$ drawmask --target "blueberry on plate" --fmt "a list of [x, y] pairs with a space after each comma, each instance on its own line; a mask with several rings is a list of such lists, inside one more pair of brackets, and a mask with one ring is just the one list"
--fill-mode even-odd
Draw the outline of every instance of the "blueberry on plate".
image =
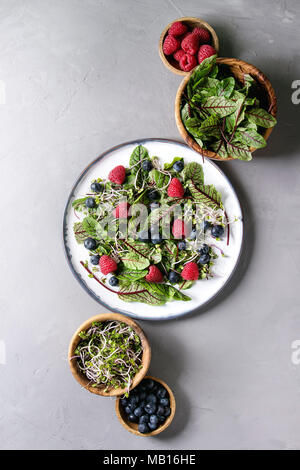
[[214, 238], [218, 238], [222, 236], [224, 233], [224, 229], [222, 225], [214, 225], [211, 230], [211, 234]]
[[181, 250], [185, 250], [186, 248], [186, 243], [183, 239], [182, 241], [179, 241], [177, 247], [178, 245], [178, 249]]
[[86, 207], [89, 208], [94, 208], [96, 206], [95, 199], [92, 197], [88, 197], [85, 202]]
[[165, 408], [161, 405], [160, 404], [157, 408], [156, 414], [159, 416], [164, 415], [165, 413]]
[[142, 162], [142, 166], [143, 170], [148, 171], [150, 171], [151, 170], [153, 166], [150, 160], [145, 160]]
[[202, 224], [202, 228], [205, 233], [211, 226], [211, 224], [208, 220], [204, 220]]
[[208, 254], [209, 254], [209, 250], [210, 250], [209, 246], [207, 244], [203, 244], [201, 248], [198, 250], [201, 255]]
[[146, 397], [146, 402], [149, 403], [155, 403], [157, 402], [157, 398], [155, 394], [151, 393]]
[[90, 187], [93, 192], [97, 192], [98, 193], [102, 191], [102, 186], [101, 184], [97, 182], [93, 182]]
[[138, 420], [137, 416], [134, 414], [132, 413], [128, 415], [128, 420], [131, 422], [137, 422]]
[[139, 242], [140, 241], [146, 243], [150, 242], [149, 235], [148, 231], [141, 231], [138, 235]]
[[208, 264], [210, 260], [210, 256], [208, 254], [205, 254], [201, 255], [198, 262], [203, 265]]
[[158, 425], [159, 423], [159, 417], [156, 415], [152, 415], [149, 417], [149, 421], [151, 424], [155, 424]]
[[167, 417], [171, 414], [171, 410], [170, 407], [166, 407], [164, 412], [164, 416]]
[[147, 424], [149, 421], [149, 415], [147, 414], [143, 414], [145, 415], [140, 416], [139, 421], [140, 424], [145, 423]]
[[153, 201], [156, 200], [160, 199], [160, 193], [158, 191], [154, 190], [150, 190], [148, 193], [148, 198]]
[[168, 407], [169, 405], [169, 399], [167, 398], [161, 398], [160, 400], [160, 404], [165, 407]]
[[170, 282], [171, 283], [175, 284], [179, 282], [180, 278], [180, 275], [174, 271], [170, 271], [168, 275], [168, 279]]
[[182, 160], [178, 161], [173, 164], [173, 170], [177, 172], [181, 172], [183, 170], [184, 166], [184, 164]]
[[142, 416], [144, 411], [142, 407], [140, 406], [139, 406], [135, 408], [134, 411], [134, 415], [138, 417], [141, 417]]
[[97, 247], [97, 243], [96, 240], [90, 237], [89, 237], [84, 240], [84, 247], [89, 250], [93, 250]]
[[98, 255], [93, 255], [90, 257], [90, 261], [92, 265], [97, 265], [99, 264], [100, 256]]
[[150, 430], [149, 429], [148, 425], [145, 423], [140, 423], [138, 426], [138, 431], [143, 434], [148, 433], [149, 433]]
[[157, 408], [155, 403], [147, 403], [144, 408], [144, 410], [147, 412], [145, 413], [151, 414], [149, 415], [155, 414], [156, 410], [156, 408]]
[[119, 281], [117, 277], [116, 276], [112, 276], [109, 280], [109, 284], [112, 286], [117, 286], [119, 283]]
[[154, 244], [159, 244], [161, 243], [163, 239], [162, 240], [162, 235], [158, 233], [155, 233], [151, 235], [151, 242]]

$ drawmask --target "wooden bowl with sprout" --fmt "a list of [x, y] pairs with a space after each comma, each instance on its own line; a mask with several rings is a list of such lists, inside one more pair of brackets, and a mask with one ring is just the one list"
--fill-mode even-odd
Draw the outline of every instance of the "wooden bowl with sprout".
[[138, 431], [138, 424], [134, 422], [130, 422], [121, 403], [121, 399], [118, 397], [115, 403], [115, 410], [118, 418], [122, 425], [130, 432], [138, 436], [147, 437], [151, 437], [159, 434], [168, 428], [173, 420], [175, 414], [176, 408], [176, 403], [174, 395], [170, 387], [161, 379], [154, 377], [150, 376], [146, 376], [145, 379], [151, 379], [156, 382], [163, 386], [167, 391], [169, 396], [170, 406], [171, 413], [161, 425], [156, 429], [148, 433], [142, 433]]
[[[144, 332], [138, 324], [129, 317], [116, 313], [105, 313], [92, 317], [81, 324], [74, 334], [69, 345], [68, 358], [71, 371], [75, 379], [87, 390], [92, 393], [103, 396], [120, 396], [137, 386], [147, 373], [151, 359], [151, 348], [148, 340]], [[128, 363], [131, 358], [136, 363], [132, 372], [132, 362]], [[128, 345], [124, 353], [124, 344]]]
[[174, 22], [181, 22], [187, 26], [189, 31], [196, 27], [200, 27], [208, 30], [211, 36], [211, 44], [218, 54], [219, 50], [219, 40], [217, 35], [215, 31], [212, 26], [203, 20], [199, 18], [195, 17], [182, 17], [175, 20], [168, 24], [162, 32], [160, 37], [159, 44], [159, 54], [162, 61], [167, 68], [174, 73], [180, 75], [185, 76], [189, 75], [189, 72], [186, 72], [180, 69], [179, 63], [174, 59], [173, 55], [166, 56], [163, 51], [163, 44], [165, 39], [168, 34], [168, 31]]

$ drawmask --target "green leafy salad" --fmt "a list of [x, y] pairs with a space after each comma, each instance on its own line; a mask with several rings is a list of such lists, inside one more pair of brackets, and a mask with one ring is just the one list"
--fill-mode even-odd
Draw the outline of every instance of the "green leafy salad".
[[264, 147], [267, 143], [262, 134], [265, 128], [270, 128], [276, 125], [276, 119], [262, 107], [263, 105], [257, 97], [262, 95], [258, 83], [248, 74], [243, 74], [243, 84], [236, 80], [225, 67], [219, 67], [216, 63], [216, 56], [211, 56], [195, 68], [187, 84], [181, 104], [181, 115], [182, 121], [187, 131], [201, 147], [217, 153], [220, 157], [225, 159], [230, 156], [237, 159], [248, 161], [252, 159], [251, 150]]
[[100, 178], [92, 181], [89, 193], [73, 201], [74, 212], [78, 220], [74, 225], [74, 235], [78, 243], [84, 245], [88, 252], [89, 257], [80, 261], [82, 266], [94, 280], [126, 302], [141, 302], [155, 306], [162, 305], [169, 301], [189, 301], [190, 297], [184, 292], [196, 282], [210, 279], [213, 275], [212, 267], [216, 258], [224, 255], [216, 242], [226, 235], [229, 244], [229, 221], [221, 199], [221, 195], [214, 186], [205, 184], [202, 165], [196, 162], [184, 164], [183, 158], [176, 157], [170, 162], [162, 165], [158, 157], [154, 156], [150, 157], [146, 148], [140, 145], [132, 151], [127, 169], [120, 164], [111, 170], [107, 179]]

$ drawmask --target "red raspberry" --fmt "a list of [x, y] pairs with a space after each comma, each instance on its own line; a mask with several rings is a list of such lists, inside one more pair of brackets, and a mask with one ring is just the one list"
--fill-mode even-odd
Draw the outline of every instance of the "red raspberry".
[[197, 60], [195, 56], [187, 53], [188, 54], [185, 54], [181, 57], [179, 62], [180, 68], [184, 71], [188, 72], [192, 70], [197, 64]]
[[112, 272], [117, 270], [117, 264], [111, 257], [107, 255], [102, 255], [104, 256], [101, 256], [99, 263], [102, 274], [106, 275]]
[[122, 201], [113, 211], [113, 213], [114, 217], [119, 218], [126, 218], [128, 217], [128, 213], [130, 206], [126, 201]]
[[199, 41], [200, 43], [198, 36], [193, 34], [194, 33], [190, 33], [185, 36], [181, 43], [181, 48], [187, 53], [191, 55], [195, 55], [197, 52], [199, 48]]
[[117, 166], [113, 169], [110, 172], [108, 176], [109, 180], [114, 183], [121, 185], [124, 181], [125, 180], [126, 172], [125, 167], [121, 165], [120, 165], [118, 166]]
[[174, 53], [173, 56], [175, 60], [179, 62], [182, 56], [186, 54], [185, 53], [183, 50], [184, 49], [180, 49]]
[[193, 29], [192, 34], [195, 35], [199, 38], [200, 44], [209, 44], [211, 40], [211, 36], [209, 32], [209, 31], [204, 28], [198, 27], [197, 27]]
[[184, 237], [188, 235], [188, 230], [186, 225], [183, 220], [179, 219], [175, 219], [173, 224], [172, 231], [174, 238], [180, 238]]
[[179, 198], [184, 196], [184, 189], [181, 183], [178, 178], [172, 178], [172, 179], [168, 187], [167, 193], [169, 197]]
[[180, 48], [180, 41], [173, 36], [168, 35], [165, 39], [163, 45], [163, 51], [165, 55], [170, 55]]
[[184, 280], [197, 280], [199, 276], [199, 271], [197, 263], [193, 262], [190, 262], [186, 264], [183, 269], [181, 275]]
[[180, 36], [186, 33], [188, 29], [186, 25], [179, 21], [175, 22], [174, 22], [169, 29], [168, 34], [175, 37]]
[[202, 45], [199, 50], [198, 55], [198, 60], [199, 64], [204, 60], [209, 57], [216, 54], [217, 53], [215, 49], [212, 46], [208, 45]]
[[157, 283], [162, 281], [163, 279], [163, 275], [159, 269], [154, 265], [150, 265], [148, 273], [145, 278], [148, 282], [152, 282]]

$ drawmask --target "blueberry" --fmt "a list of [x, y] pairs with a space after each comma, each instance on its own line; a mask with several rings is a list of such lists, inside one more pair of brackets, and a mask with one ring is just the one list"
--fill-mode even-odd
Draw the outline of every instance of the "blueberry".
[[207, 244], [203, 244], [201, 248], [198, 250], [201, 255], [208, 254], [209, 254], [209, 250], [210, 250], [209, 246]]
[[141, 401], [146, 399], [146, 392], [144, 391], [142, 392], [140, 392], [139, 397]]
[[149, 426], [150, 431], [153, 431], [157, 429], [158, 425], [156, 424], [148, 423], [148, 428]]
[[160, 194], [159, 192], [155, 190], [152, 190], [148, 192], [148, 197], [149, 199], [154, 201], [155, 200], [161, 199], [160, 198]]
[[140, 423], [138, 426], [138, 431], [143, 434], [148, 433], [149, 433], [150, 430], [149, 429], [148, 425], [145, 423]]
[[143, 231], [139, 233], [138, 236], [139, 241], [146, 243], [147, 243], [151, 240], [149, 240], [149, 235], [147, 231]]
[[146, 402], [149, 403], [155, 403], [157, 402], [157, 398], [155, 394], [151, 393], [146, 397]]
[[157, 409], [157, 413], [155, 414], [160, 415], [164, 415], [165, 413], [165, 408], [161, 405], [159, 405]]
[[97, 247], [97, 243], [96, 240], [90, 237], [89, 237], [85, 239], [84, 243], [84, 247], [89, 250], [93, 250]]
[[150, 210], [152, 211], [159, 208], [159, 206], [160, 206], [158, 202], [152, 202], [150, 205]]
[[93, 182], [90, 187], [93, 192], [98, 192], [98, 193], [102, 191], [102, 186], [101, 184], [97, 182]]
[[147, 379], [149, 380], [145, 380], [146, 388], [148, 390], [152, 390], [154, 386], [155, 385], [153, 380], [151, 379]]
[[224, 232], [224, 229], [222, 225], [214, 225], [211, 230], [211, 234], [214, 238], [218, 238], [222, 236]]
[[122, 406], [125, 408], [126, 407], [128, 402], [127, 398], [122, 398], [121, 401]]
[[186, 243], [183, 239], [182, 241], [179, 241], [177, 247], [178, 245], [178, 249], [181, 250], [185, 250], [186, 248]]
[[198, 263], [204, 265], [209, 263], [210, 259], [210, 258], [209, 254], [204, 254], [200, 256]]
[[142, 162], [142, 166], [143, 170], [148, 171], [150, 171], [152, 168], [153, 167], [151, 161], [149, 160], [145, 160]]
[[175, 162], [173, 166], [173, 170], [177, 172], [181, 172], [183, 170], [184, 166], [184, 164], [182, 160]]
[[99, 263], [100, 257], [99, 255], [92, 255], [90, 258], [90, 260], [91, 264], [96, 265], [100, 264]]
[[147, 412], [145, 413], [151, 414], [149, 415], [155, 414], [156, 410], [156, 404], [152, 403], [147, 403], [144, 408], [144, 410]]
[[158, 233], [156, 233], [151, 235], [151, 240], [153, 244], [159, 244], [161, 243], [163, 239], [162, 240], [162, 235]]
[[167, 391], [164, 387], [160, 387], [157, 392], [158, 399], [159, 398], [165, 398], [167, 395]]
[[149, 416], [147, 413], [146, 415], [142, 415], [139, 419], [139, 422], [140, 424], [145, 423], [147, 424], [149, 421]]
[[146, 403], [146, 401], [145, 400], [141, 400], [139, 403], [139, 407], [140, 405], [143, 409], [145, 407]]
[[169, 399], [167, 398], [162, 398], [161, 397], [160, 402], [161, 405], [167, 407], [165, 406], [169, 406]]
[[171, 414], [171, 410], [170, 407], [166, 407], [164, 412], [164, 416], [167, 417]]
[[138, 396], [134, 395], [131, 395], [129, 398], [128, 404], [133, 407], [134, 407], [138, 404], [139, 400]]
[[119, 283], [119, 281], [117, 277], [116, 276], [112, 276], [109, 280], [109, 284], [112, 286], [117, 286]]
[[149, 419], [149, 420], [151, 424], [154, 424], [158, 425], [159, 421], [159, 419], [157, 415], [151, 415]]
[[85, 202], [86, 207], [89, 208], [94, 208], [96, 206], [95, 199], [92, 197], [88, 197]]
[[127, 415], [128, 413], [128, 415], [132, 413], [132, 407], [128, 405], [125, 407], [125, 411]]
[[139, 417], [142, 416], [143, 412], [143, 408], [141, 406], [137, 406], [139, 407], [135, 408], [134, 412], [135, 416]]
[[190, 233], [188, 238], [192, 240], [196, 238], [197, 236], [197, 231], [194, 227]]
[[164, 423], [165, 419], [166, 421], [166, 416], [162, 415], [159, 415], [159, 419], [160, 423]]
[[174, 283], [178, 283], [180, 279], [180, 275], [174, 271], [170, 271], [168, 275], [168, 278], [170, 282], [176, 284]]
[[132, 413], [128, 415], [128, 420], [132, 422], [137, 422], [138, 420], [137, 416], [134, 414]]
[[208, 229], [211, 227], [211, 223], [207, 220], [204, 220], [202, 224], [202, 228], [205, 233], [207, 230]]

